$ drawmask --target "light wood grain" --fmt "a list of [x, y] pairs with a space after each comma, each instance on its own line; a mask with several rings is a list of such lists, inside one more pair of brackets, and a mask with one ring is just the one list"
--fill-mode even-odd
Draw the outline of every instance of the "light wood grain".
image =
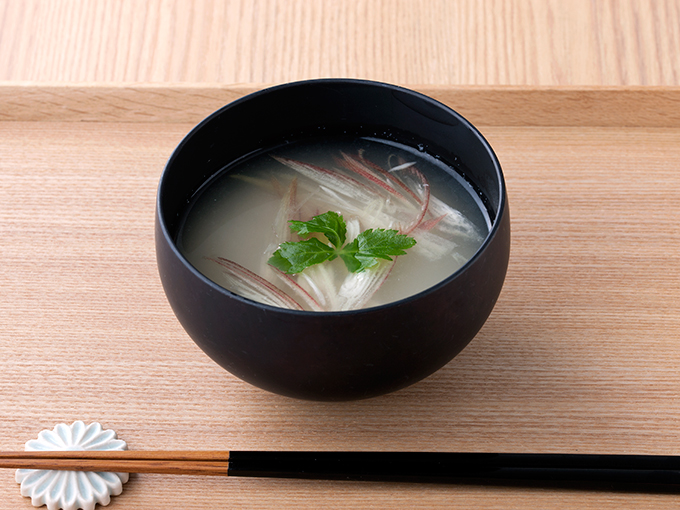
[[680, 64], [677, 57], [680, 44], [680, 3], [676, 0], [572, 0], [565, 2], [546, 0], [347, 0], [312, 1], [302, 0], [50, 0], [1, 0], [0, 5], [0, 81], [130, 82], [273, 83], [320, 77], [355, 77], [405, 84], [532, 85], [680, 85]]
[[[460, 113], [475, 124], [503, 126], [603, 126], [680, 127], [680, 87], [506, 87], [470, 86], [453, 88], [444, 86], [422, 85], [414, 89], [446, 104]], [[0, 120], [13, 121], [80, 121], [196, 123], [223, 106], [250, 93], [262, 90], [263, 86], [206, 84], [185, 86], [148, 84], [17, 84], [0, 82]]]
[[[104, 122], [96, 122], [0, 122], [0, 450], [16, 450], [43, 429], [74, 420], [97, 421], [114, 430], [135, 449], [253, 449], [578, 452], [680, 454], [677, 426], [680, 415], [680, 285], [680, 127], [481, 126], [503, 165], [509, 187], [513, 240], [509, 274], [498, 304], [481, 333], [452, 363], [419, 384], [385, 397], [352, 403], [330, 404], [297, 401], [271, 395], [240, 382], [210, 361], [183, 332], [167, 304], [156, 272], [153, 242], [153, 216], [157, 181], [165, 161], [192, 124], [159, 122]], [[221, 479], [135, 475], [110, 508], [204, 509], [229, 505], [239, 508], [356, 508], [372, 506], [387, 508], [676, 508], [678, 496], [486, 487]], [[0, 472], [0, 509], [31, 508], [21, 496], [11, 472]]]
[[[19, 449], [42, 429], [73, 420], [100, 421], [137, 449], [364, 449], [680, 453], [677, 425], [680, 420], [680, 284], [680, 127], [678, 123], [680, 4], [677, 0], [332, 0], [320, 2], [301, 0], [0, 0], [0, 201], [0, 449]], [[378, 399], [346, 404], [323, 404], [293, 401], [246, 386], [213, 364], [182, 331], [166, 302], [155, 269], [152, 226], [156, 183], [171, 150], [198, 120], [222, 105], [266, 84], [320, 77], [356, 77], [410, 85], [454, 107], [479, 126], [499, 154], [509, 184], [513, 235], [511, 266], [501, 299], [484, 329], [463, 353], [441, 371], [411, 388]], [[678, 496], [485, 487], [204, 478], [133, 475], [109, 509], [304, 508], [677, 508]], [[0, 472], [0, 510], [33, 507], [20, 494], [11, 472]]]

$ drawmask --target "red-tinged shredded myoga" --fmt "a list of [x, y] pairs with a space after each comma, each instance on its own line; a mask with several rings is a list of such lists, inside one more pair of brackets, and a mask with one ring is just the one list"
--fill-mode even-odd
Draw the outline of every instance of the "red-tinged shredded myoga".
[[338, 259], [309, 267], [295, 275], [286, 274], [265, 263], [282, 243], [301, 240], [300, 235], [290, 230], [289, 220], [308, 221], [313, 217], [328, 211], [338, 212], [344, 217], [347, 225], [347, 240], [355, 239], [362, 231], [370, 229], [389, 229], [414, 238], [418, 242], [412, 249], [431, 260], [437, 260], [450, 255], [456, 258], [454, 237], [459, 236], [480, 237], [477, 229], [458, 211], [431, 194], [429, 181], [413, 161], [399, 160], [397, 165], [387, 170], [369, 160], [361, 150], [353, 156], [342, 151], [334, 159], [335, 168], [325, 168], [286, 157], [272, 156], [278, 162], [294, 172], [294, 178], [286, 174], [267, 185], [280, 197], [279, 208], [271, 230], [266, 256], [258, 275], [231, 261], [218, 257], [210, 259], [222, 266], [228, 281], [227, 288], [249, 298], [288, 308], [315, 311], [337, 311], [358, 309], [366, 306], [379, 288], [385, 283], [399, 257], [391, 261], [382, 260], [374, 267], [355, 273], [346, 271]]

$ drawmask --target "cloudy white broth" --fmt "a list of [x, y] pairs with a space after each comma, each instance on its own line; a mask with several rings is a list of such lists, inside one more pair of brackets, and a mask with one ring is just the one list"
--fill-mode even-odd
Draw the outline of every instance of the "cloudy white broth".
[[[480, 198], [463, 178], [437, 158], [400, 144], [372, 138], [347, 139], [339, 138], [290, 143], [247, 159], [225, 169], [195, 198], [186, 215], [177, 239], [178, 248], [191, 264], [209, 279], [239, 295], [274, 306], [315, 311], [337, 311], [371, 307], [402, 299], [427, 289], [451, 275], [472, 257], [488, 234], [490, 220]], [[366, 231], [391, 233], [395, 238], [412, 239], [416, 242], [401, 255], [375, 259], [369, 267], [353, 273], [342, 257], [336, 257], [310, 266], [299, 272], [289, 274], [269, 262], [283, 243], [297, 249], [301, 242], [313, 237], [333, 249], [329, 236], [318, 231], [303, 235], [291, 228], [291, 221], [305, 222], [330, 215], [340, 218], [346, 230], [342, 246], [365, 236]]]

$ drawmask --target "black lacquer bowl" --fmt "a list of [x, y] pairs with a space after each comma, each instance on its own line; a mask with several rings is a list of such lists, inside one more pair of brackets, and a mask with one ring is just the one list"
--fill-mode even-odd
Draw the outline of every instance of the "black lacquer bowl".
[[[177, 318], [194, 341], [216, 362], [240, 379], [271, 392], [302, 399], [336, 401], [367, 398], [398, 390], [421, 380], [445, 365], [468, 344], [486, 321], [497, 300], [505, 278], [510, 248], [510, 221], [504, 180], [498, 160], [487, 142], [473, 126], [453, 110], [419, 93], [387, 84], [354, 80], [315, 80], [278, 86], [249, 95], [224, 107], [204, 120], [186, 136], [171, 156], [162, 175], [158, 191], [155, 232], [158, 267], [164, 290]], [[492, 229], [475, 255], [459, 270], [440, 283], [416, 295], [383, 306], [348, 312], [301, 312], [264, 305], [227, 291], [198, 272], [180, 253], [175, 242], [189, 203], [202, 186], [230, 163], [249, 154], [293, 140], [316, 136], [321, 132], [331, 135], [379, 136], [428, 151], [449, 164], [476, 187], [492, 219]]]

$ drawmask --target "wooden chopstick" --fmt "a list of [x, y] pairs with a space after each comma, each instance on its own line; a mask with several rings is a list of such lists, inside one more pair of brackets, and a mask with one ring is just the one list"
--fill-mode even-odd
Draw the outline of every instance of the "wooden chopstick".
[[146, 460], [169, 461], [202, 461], [225, 462], [229, 460], [230, 451], [209, 451], [179, 450], [157, 451], [129, 450], [96, 450], [74, 451], [58, 451], [0, 451], [0, 459], [91, 459], [114, 460]]
[[227, 476], [229, 468], [229, 451], [131, 451], [41, 451], [19, 452], [0, 452], [0, 468], [37, 469], [106, 472], [146, 473]]
[[114, 472], [231, 476], [391, 481], [488, 483], [501, 481], [524, 482], [580, 482], [669, 485], [680, 488], [680, 456], [638, 455], [546, 454], [373, 452], [179, 451], [45, 451], [39, 452], [0, 452], [0, 468], [12, 468]]

